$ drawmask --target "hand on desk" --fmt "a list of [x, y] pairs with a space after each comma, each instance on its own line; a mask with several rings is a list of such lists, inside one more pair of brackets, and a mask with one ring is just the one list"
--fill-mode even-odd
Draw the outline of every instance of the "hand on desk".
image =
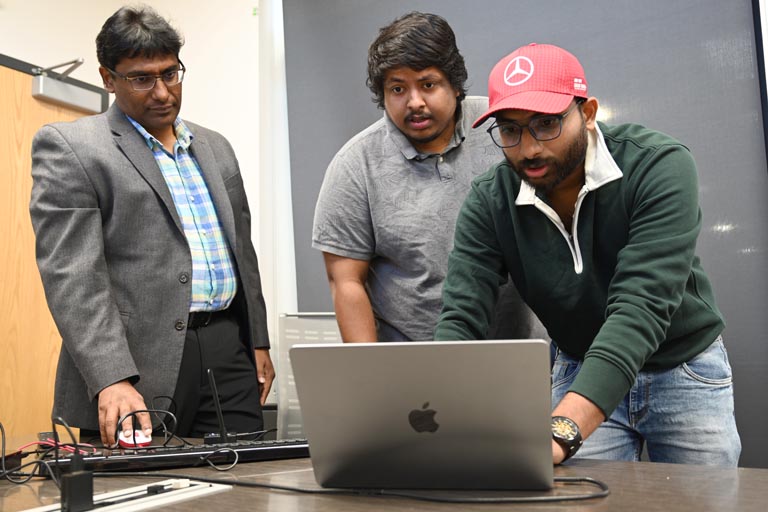
[[[99, 392], [98, 399], [99, 426], [102, 443], [106, 446], [114, 446], [117, 442], [115, 435], [118, 420], [123, 416], [131, 412], [146, 409], [145, 403], [141, 394], [127, 381], [121, 381], [104, 388]], [[146, 435], [151, 435], [152, 431], [151, 419], [147, 412], [135, 415], [138, 422], [137, 429], [141, 429]], [[128, 417], [122, 424], [121, 428], [125, 432], [132, 432], [134, 428], [133, 423], [133, 417]]]

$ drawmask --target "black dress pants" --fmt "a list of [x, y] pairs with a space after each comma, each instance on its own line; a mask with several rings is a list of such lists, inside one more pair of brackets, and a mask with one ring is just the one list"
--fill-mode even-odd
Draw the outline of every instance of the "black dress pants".
[[183, 437], [202, 437], [207, 433], [218, 433], [220, 429], [207, 370], [212, 368], [225, 423], [228, 433], [256, 432], [263, 430], [263, 419], [256, 371], [251, 350], [247, 344], [245, 321], [240, 320], [236, 312], [229, 309], [211, 315], [205, 325], [199, 325], [190, 317], [181, 366], [174, 396], [175, 412], [178, 422], [175, 433]]

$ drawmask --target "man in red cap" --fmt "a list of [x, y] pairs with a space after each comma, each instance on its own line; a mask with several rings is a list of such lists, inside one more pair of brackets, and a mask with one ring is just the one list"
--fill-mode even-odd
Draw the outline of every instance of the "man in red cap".
[[479, 339], [487, 328], [499, 284], [509, 276], [558, 346], [552, 377], [553, 431], [553, 460], [557, 465], [579, 451], [578, 457], [637, 460], [645, 447], [652, 461], [736, 466], [741, 447], [734, 419], [732, 377], [721, 335], [724, 323], [708, 279], [694, 250], [701, 226], [696, 167], [689, 150], [674, 138], [638, 125], [609, 126], [596, 121], [599, 101], [589, 95], [583, 68], [572, 54], [556, 46], [531, 44], [515, 51], [496, 64], [489, 77], [489, 109], [472, 125], [476, 128], [492, 116], [495, 120], [487, 131], [506, 158], [475, 181], [459, 215], [443, 293], [444, 304], [435, 337], [442, 340]]

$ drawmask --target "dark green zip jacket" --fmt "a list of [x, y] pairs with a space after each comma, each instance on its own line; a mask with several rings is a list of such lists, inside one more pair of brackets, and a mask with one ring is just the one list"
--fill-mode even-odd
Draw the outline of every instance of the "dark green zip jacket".
[[591, 134], [585, 165], [585, 185], [579, 193], [570, 237], [554, 210], [503, 161], [475, 180], [459, 216], [443, 294], [444, 305], [435, 334], [435, 340], [484, 339], [500, 285], [510, 276], [525, 301], [531, 306], [561, 350], [584, 361], [571, 390], [589, 399], [608, 417], [632, 386], [639, 371], [671, 368], [687, 361], [711, 345], [725, 325], [715, 302], [712, 287], [694, 251], [701, 226], [696, 167], [688, 148], [668, 136], [637, 125], [608, 126], [601, 123]]

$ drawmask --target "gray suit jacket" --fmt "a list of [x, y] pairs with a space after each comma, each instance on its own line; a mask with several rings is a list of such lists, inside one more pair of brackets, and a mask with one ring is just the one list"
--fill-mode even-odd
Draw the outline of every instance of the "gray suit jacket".
[[[115, 104], [106, 113], [70, 122], [44, 126], [35, 136], [32, 148], [33, 187], [30, 208], [36, 239], [37, 260], [50, 310], [63, 339], [56, 379], [53, 414], [80, 428], [98, 429], [97, 395], [102, 388], [124, 379], [132, 380], [150, 408], [155, 397], [173, 395], [181, 362], [191, 291], [192, 262], [189, 248], [169, 190], [159, 168], [144, 140]], [[250, 213], [238, 164], [231, 146], [222, 135], [191, 123], [186, 123], [195, 136], [190, 149], [199, 163], [225, 233], [234, 255], [239, 277], [237, 296], [231, 307], [238, 308], [248, 322], [251, 346], [269, 347], [265, 309], [256, 254], [250, 238]]]

